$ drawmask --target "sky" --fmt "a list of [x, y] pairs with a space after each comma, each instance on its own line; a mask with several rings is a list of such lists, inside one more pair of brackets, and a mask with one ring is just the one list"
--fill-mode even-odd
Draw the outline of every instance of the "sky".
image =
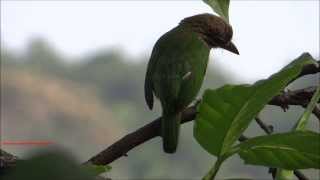
[[[213, 13], [209, 6], [199, 0], [177, 1], [132, 1], [1, 1], [1, 46], [12, 49], [23, 50], [31, 39], [37, 37], [45, 38], [62, 54], [74, 59], [94, 52], [98, 50], [111, 48], [123, 50], [127, 54], [135, 57], [150, 56], [153, 45], [161, 35], [177, 25], [182, 18], [202, 13]], [[234, 55], [224, 50], [216, 49], [211, 51], [210, 65], [218, 67], [230, 73], [240, 82], [249, 83], [262, 78], [266, 78], [280, 69], [303, 52], [310, 52], [315, 58], [319, 58], [319, 1], [314, 0], [304, 1], [271, 1], [231, 0], [229, 11], [231, 24], [234, 32], [233, 40], [240, 52], [240, 56]]]

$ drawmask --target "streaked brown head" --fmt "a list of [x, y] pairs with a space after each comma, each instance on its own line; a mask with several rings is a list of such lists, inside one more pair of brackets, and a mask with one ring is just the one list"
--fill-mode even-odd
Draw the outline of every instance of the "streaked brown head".
[[209, 47], [215, 48], [219, 47], [227, 50], [236, 54], [240, 54], [239, 53], [236, 47], [231, 41], [233, 35], [233, 31], [231, 26], [221, 18], [217, 16], [211, 14], [205, 13], [207, 14], [201, 14], [185, 18], [180, 23], [180, 25], [183, 25], [189, 27], [194, 31], [197, 33], [199, 33], [201, 38], [207, 43]]

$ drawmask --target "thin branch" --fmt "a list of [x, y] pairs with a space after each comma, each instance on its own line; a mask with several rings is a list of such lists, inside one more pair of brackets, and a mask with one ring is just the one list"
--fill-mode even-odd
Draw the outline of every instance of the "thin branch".
[[256, 116], [258, 117], [255, 117], [255, 119], [257, 123], [260, 127], [260, 128], [264, 130], [266, 134], [272, 134], [273, 130], [273, 127], [264, 123], [260, 118], [261, 117]]
[[[111, 163], [115, 160], [123, 156], [126, 156], [129, 151], [134, 148], [147, 141], [160, 135], [161, 116], [150, 123], [135, 131], [125, 136], [104, 150], [88, 160], [85, 164], [106, 165]], [[195, 118], [196, 114], [196, 110], [195, 105], [186, 109], [182, 114], [182, 122], [180, 123], [185, 123], [191, 121]], [[282, 107], [290, 105], [291, 100], [286, 97], [281, 97], [284, 95], [280, 95], [271, 100], [269, 104], [274, 105], [280, 106]], [[302, 76], [310, 74], [314, 74], [320, 72], [320, 68], [314, 65], [306, 65], [303, 69], [298, 78]]]
[[297, 170], [295, 170], [294, 173], [296, 177], [300, 180], [308, 180], [308, 178], [301, 172]]
[[[269, 135], [272, 134], [273, 130], [273, 127], [270, 125], [265, 124], [260, 118], [261, 117], [256, 116], [258, 117], [255, 117], [255, 120], [261, 129], [264, 130], [265, 133]], [[268, 172], [271, 173], [273, 179], [275, 179], [277, 170], [278, 169], [270, 167]]]

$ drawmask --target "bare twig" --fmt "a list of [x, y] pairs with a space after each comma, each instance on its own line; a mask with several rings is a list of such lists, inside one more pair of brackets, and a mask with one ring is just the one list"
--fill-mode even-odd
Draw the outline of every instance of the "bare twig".
[[262, 129], [266, 132], [264, 133], [271, 134], [272, 134], [273, 130], [273, 127], [271, 125], [267, 125], [260, 119], [261, 118], [257, 116], [256, 118], [255, 116], [255, 119], [257, 123], [260, 127]]
[[300, 180], [308, 180], [308, 178], [301, 172], [297, 170], [295, 170], [294, 173], [296, 177]]

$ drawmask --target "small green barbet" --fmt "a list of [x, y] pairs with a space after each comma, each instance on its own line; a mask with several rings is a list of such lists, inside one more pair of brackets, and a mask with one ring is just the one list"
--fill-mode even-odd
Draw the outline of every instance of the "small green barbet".
[[179, 130], [181, 119], [181, 113], [194, 99], [199, 91], [203, 81], [206, 72], [209, 56], [210, 48], [222, 48], [239, 55], [239, 53], [236, 47], [231, 41], [233, 33], [231, 26], [221, 18], [217, 16], [209, 14], [200, 14], [183, 19], [178, 26], [163, 35], [156, 43], [153, 48], [151, 56], [148, 65], [145, 80], [145, 99], [149, 108], [153, 109], [154, 95], [160, 100], [162, 108], [161, 133], [163, 141], [163, 148], [166, 153], [175, 153], [178, 142]]

